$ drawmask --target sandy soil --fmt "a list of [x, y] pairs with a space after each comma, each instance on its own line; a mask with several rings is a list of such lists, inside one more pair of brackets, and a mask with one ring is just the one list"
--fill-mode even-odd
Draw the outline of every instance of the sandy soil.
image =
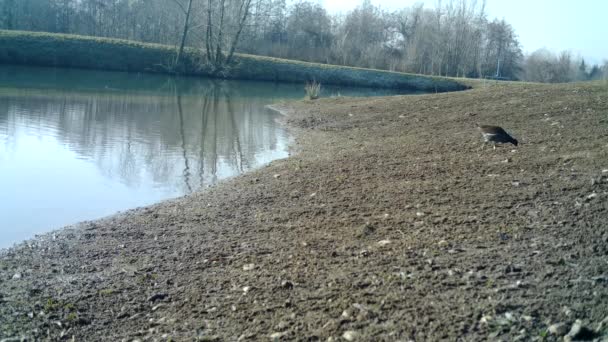
[[[278, 105], [297, 137], [293, 156], [194, 195], [127, 212], [101, 221], [87, 222], [24, 243], [0, 255], [0, 337], [32, 340], [119, 341], [167, 341], [306, 340], [310, 341], [543, 340], [608, 340], [608, 87], [601, 84], [554, 85], [504, 84], [478, 85], [467, 92], [380, 98], [338, 98]], [[481, 149], [481, 137], [474, 123], [500, 125], [519, 139], [521, 145]]]

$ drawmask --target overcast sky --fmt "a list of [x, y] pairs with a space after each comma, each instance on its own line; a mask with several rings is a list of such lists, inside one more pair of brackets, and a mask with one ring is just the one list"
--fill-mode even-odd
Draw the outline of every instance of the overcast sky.
[[[496, 18], [505, 20], [513, 26], [522, 45], [524, 53], [532, 52], [543, 47], [555, 52], [566, 50], [572, 51], [575, 57], [579, 55], [593, 63], [599, 63], [608, 59], [608, 0], [487, 0], [486, 10], [490, 19]], [[434, 8], [438, 0], [371, 0], [374, 5], [390, 10], [406, 7], [418, 3], [423, 3], [426, 8]], [[361, 4], [362, 0], [318, 0], [331, 13], [344, 12], [352, 9]]]

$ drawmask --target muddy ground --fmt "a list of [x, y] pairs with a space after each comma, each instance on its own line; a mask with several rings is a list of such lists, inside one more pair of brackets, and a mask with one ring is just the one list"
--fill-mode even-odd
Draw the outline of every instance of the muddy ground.
[[[477, 84], [474, 90], [456, 93], [378, 98], [338, 98], [278, 105], [297, 138], [293, 156], [193, 195], [62, 230], [22, 244], [0, 255], [0, 338], [90, 341], [200, 341], [273, 340], [341, 341], [532, 340], [608, 339], [608, 86], [602, 84], [540, 85], [506, 84]], [[481, 150], [481, 137], [474, 123], [501, 125], [520, 140], [520, 145]]]

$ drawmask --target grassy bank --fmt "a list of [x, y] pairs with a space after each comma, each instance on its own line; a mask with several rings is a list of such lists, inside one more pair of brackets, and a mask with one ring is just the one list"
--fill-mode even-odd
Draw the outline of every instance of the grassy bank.
[[[0, 63], [60, 67], [80, 68], [121, 71], [164, 73], [169, 72], [167, 67], [175, 57], [175, 49], [170, 46], [115, 39], [58, 34], [0, 30]], [[358, 68], [311, 63], [252, 55], [238, 54], [235, 59], [236, 64], [225, 77], [235, 79], [304, 83], [309, 80], [315, 80], [323, 84], [420, 90], [441, 92], [467, 89], [464, 85], [451, 79]], [[199, 62], [204, 56], [196, 49], [187, 49], [184, 60], [183, 73], [188, 75], [203, 76], [210, 76], [210, 71], [199, 67]]]

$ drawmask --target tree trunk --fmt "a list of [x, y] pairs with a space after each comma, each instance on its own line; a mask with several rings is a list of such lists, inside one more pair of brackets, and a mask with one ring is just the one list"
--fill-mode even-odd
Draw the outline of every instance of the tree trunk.
[[181, 64], [181, 60], [183, 53], [188, 32], [189, 28], [189, 20], [191, 12], [193, 0], [189, 0], [188, 6], [186, 11], [185, 13], [186, 17], [185, 18], [182, 36], [180, 46], [177, 57], [176, 58], [176, 63], [177, 65]]
[[230, 64], [234, 54], [236, 47], [238, 43], [239, 37], [242, 31], [246, 21], [249, 14], [250, 7], [251, 3], [251, 0], [245, 0], [242, 4], [240, 9], [239, 14], [244, 11], [243, 15], [240, 20], [237, 32], [231, 44], [228, 56], [226, 60], [226, 64]]
[[211, 54], [212, 48], [212, 0], [208, 0], [207, 15], [207, 21], [206, 40], [206, 44], [207, 60], [210, 64], [212, 61], [212, 52]]
[[216, 44], [216, 51], [214, 65], [216, 70], [221, 68], [223, 61], [222, 47], [223, 43], [222, 44], [223, 36], [223, 25], [225, 10], [225, 0], [220, 0], [220, 19], [218, 27], [218, 36]]

